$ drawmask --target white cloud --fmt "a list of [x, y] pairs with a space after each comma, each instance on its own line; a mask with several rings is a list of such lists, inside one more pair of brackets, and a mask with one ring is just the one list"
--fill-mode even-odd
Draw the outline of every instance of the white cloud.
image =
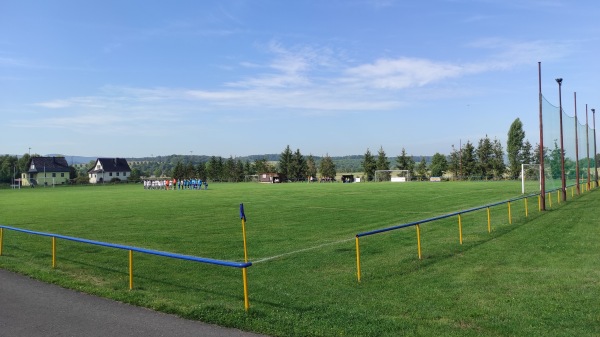
[[419, 87], [448, 78], [456, 77], [465, 73], [468, 70], [463, 66], [446, 63], [437, 63], [426, 59], [404, 58], [396, 59], [382, 59], [370, 64], [366, 64], [351, 68], [346, 71], [347, 77], [341, 79], [343, 83], [353, 84], [366, 87], [370, 87], [380, 89], [403, 89], [413, 87]]

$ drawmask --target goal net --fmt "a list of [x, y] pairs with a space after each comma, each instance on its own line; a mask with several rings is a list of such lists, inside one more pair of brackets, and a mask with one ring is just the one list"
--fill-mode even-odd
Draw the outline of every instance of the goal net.
[[522, 195], [528, 192], [537, 192], [541, 191], [541, 164], [522, 164], [521, 167]]
[[405, 182], [410, 181], [410, 170], [375, 170], [374, 181], [377, 182]]

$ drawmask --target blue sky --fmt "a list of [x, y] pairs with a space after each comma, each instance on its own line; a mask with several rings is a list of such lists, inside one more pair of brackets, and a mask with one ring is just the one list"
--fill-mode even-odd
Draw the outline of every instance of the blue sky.
[[287, 145], [305, 154], [338, 156], [364, 153], [368, 147], [375, 154], [381, 146], [390, 157], [399, 155], [403, 147], [411, 155], [449, 154], [454, 143], [477, 142], [483, 137], [498, 138], [505, 145], [510, 124], [518, 117], [523, 122], [527, 138], [534, 144], [538, 142], [538, 61], [542, 63], [542, 87], [544, 95], [558, 106], [557, 77], [563, 77], [563, 104], [568, 113], [573, 110], [573, 92], [577, 92], [578, 112], [586, 105], [600, 108], [600, 5], [595, 1], [539, 0], [481, 0], [415, 1], [367, 0], [290, 1], [270, 0], [237, 1], [0, 1], [0, 153], [59, 153], [68, 155], [138, 157], [190, 153], [229, 157], [281, 152]]

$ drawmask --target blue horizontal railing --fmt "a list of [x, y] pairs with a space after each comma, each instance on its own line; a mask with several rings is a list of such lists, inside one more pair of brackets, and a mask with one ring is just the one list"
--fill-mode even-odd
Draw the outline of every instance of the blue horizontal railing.
[[356, 237], [363, 237], [404, 228], [443, 219], [463, 214], [472, 212], [483, 209], [500, 205], [510, 202], [516, 201], [535, 196], [539, 195], [539, 193], [530, 194], [507, 200], [484, 205], [471, 208], [442, 215], [417, 221], [402, 224], [385, 228], [364, 232], [356, 234]]
[[74, 237], [49, 233], [35, 231], [12, 227], [8, 226], [0, 225], [0, 228], [20, 232], [36, 235], [50, 237], [100, 246], [137, 252], [154, 255], [197, 262], [216, 265], [238, 268], [246, 268], [251, 266], [252, 262], [236, 262], [221, 260], [185, 255], [148, 249], [131, 246], [110, 243], [85, 239]]

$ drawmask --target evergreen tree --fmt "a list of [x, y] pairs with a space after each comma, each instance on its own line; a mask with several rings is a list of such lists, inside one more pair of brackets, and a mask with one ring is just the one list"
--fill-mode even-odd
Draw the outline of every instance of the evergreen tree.
[[475, 153], [475, 149], [471, 142], [468, 140], [461, 152], [462, 171], [463, 171], [465, 177], [469, 177], [476, 174], [477, 167], [477, 163]]
[[184, 172], [184, 178], [188, 178], [188, 179], [197, 177], [196, 176], [196, 171], [194, 165], [190, 162], [189, 162], [185, 165]]
[[396, 161], [396, 165], [397, 169], [402, 170], [408, 170], [410, 175], [412, 176], [414, 171], [415, 164], [414, 160], [412, 156], [408, 156], [404, 148], [403, 148], [400, 156], [397, 157]]
[[280, 156], [278, 168], [278, 173], [285, 176], [286, 178], [287, 179], [291, 177], [291, 169], [293, 154], [291, 150], [289, 145], [287, 145], [287, 146]]
[[448, 164], [447, 160], [445, 156], [439, 153], [435, 153], [432, 158], [430, 166], [431, 176], [434, 177], [442, 177], [444, 173], [448, 168]]
[[374, 177], [375, 169], [376, 171], [377, 164], [374, 157], [371, 153], [369, 149], [368, 148], [365, 154], [364, 153], [364, 158], [361, 164], [365, 175], [367, 177], [367, 181], [372, 181]]
[[207, 179], [207, 175], [206, 164], [207, 163], [201, 162], [197, 165], [196, 171], [199, 179], [203, 180], [201, 181], [206, 181]]
[[493, 148], [492, 143], [487, 135], [479, 141], [478, 147], [476, 151], [478, 172], [482, 177], [484, 179], [488, 179], [493, 177]]
[[181, 161], [178, 161], [175, 166], [172, 172], [172, 177], [178, 180], [179, 180], [183, 179], [184, 175], [184, 167]]
[[298, 148], [294, 154], [293, 153], [290, 167], [291, 175], [291, 180], [296, 181], [302, 181], [306, 179], [307, 164], [304, 158], [299, 149]]
[[257, 174], [266, 173], [274, 173], [273, 171], [269, 170], [269, 166], [266, 158], [263, 157], [262, 159], [256, 159], [254, 163], [254, 168]]
[[452, 151], [450, 155], [449, 154], [448, 167], [449, 169], [452, 173], [455, 179], [459, 180], [462, 179], [462, 171], [460, 154], [460, 150], [457, 150], [452, 144]]
[[526, 140], [522, 148], [522, 163], [525, 164], [530, 164], [535, 163], [536, 159], [534, 158], [534, 154], [531, 143], [527, 140]]
[[493, 150], [492, 167], [494, 178], [498, 180], [502, 179], [504, 174], [506, 170], [506, 166], [504, 162], [504, 151], [501, 143], [498, 139], [494, 139], [493, 145], [492, 146]]
[[562, 164], [561, 159], [561, 151], [559, 147], [558, 148], [557, 140], [554, 140], [554, 148], [550, 153], [550, 167], [551, 175], [553, 179], [561, 179], [562, 177], [561, 173], [562, 169], [561, 168]]
[[337, 174], [335, 165], [332, 160], [327, 153], [323, 158], [320, 163], [320, 171], [321, 177], [326, 179], [329, 180], [329, 179], [333, 180]]
[[306, 176], [316, 179], [317, 175], [317, 166], [313, 156], [310, 154], [307, 159], [306, 163], [307, 165]]
[[517, 179], [519, 175], [520, 171], [520, 166], [522, 161], [522, 157], [523, 141], [525, 137], [525, 133], [523, 129], [523, 124], [518, 117], [511, 125], [508, 134], [507, 147], [507, 151], [509, 166], [510, 174], [512, 179]]
[[[533, 149], [532, 162], [534, 164], [541, 164], [540, 159], [540, 148], [539, 144], [536, 143], [536, 145]], [[544, 151], [543, 156], [544, 159], [548, 159], [548, 148], [546, 147], [544, 147]]]
[[[390, 168], [390, 163], [387, 158], [386, 154], [382, 147], [379, 148], [376, 164], [376, 170], [389, 170]], [[382, 173], [381, 179], [385, 181], [389, 180], [390, 178], [390, 173], [388, 172], [384, 172], [386, 173]]]
[[225, 162], [224, 167], [223, 173], [222, 177], [224, 181], [231, 182], [235, 182], [237, 178], [236, 179], [237, 174], [236, 171], [237, 167], [235, 161], [231, 155]]
[[417, 175], [419, 180], [423, 180], [427, 178], [427, 165], [426, 161], [424, 157], [421, 157], [421, 160], [417, 167]]

